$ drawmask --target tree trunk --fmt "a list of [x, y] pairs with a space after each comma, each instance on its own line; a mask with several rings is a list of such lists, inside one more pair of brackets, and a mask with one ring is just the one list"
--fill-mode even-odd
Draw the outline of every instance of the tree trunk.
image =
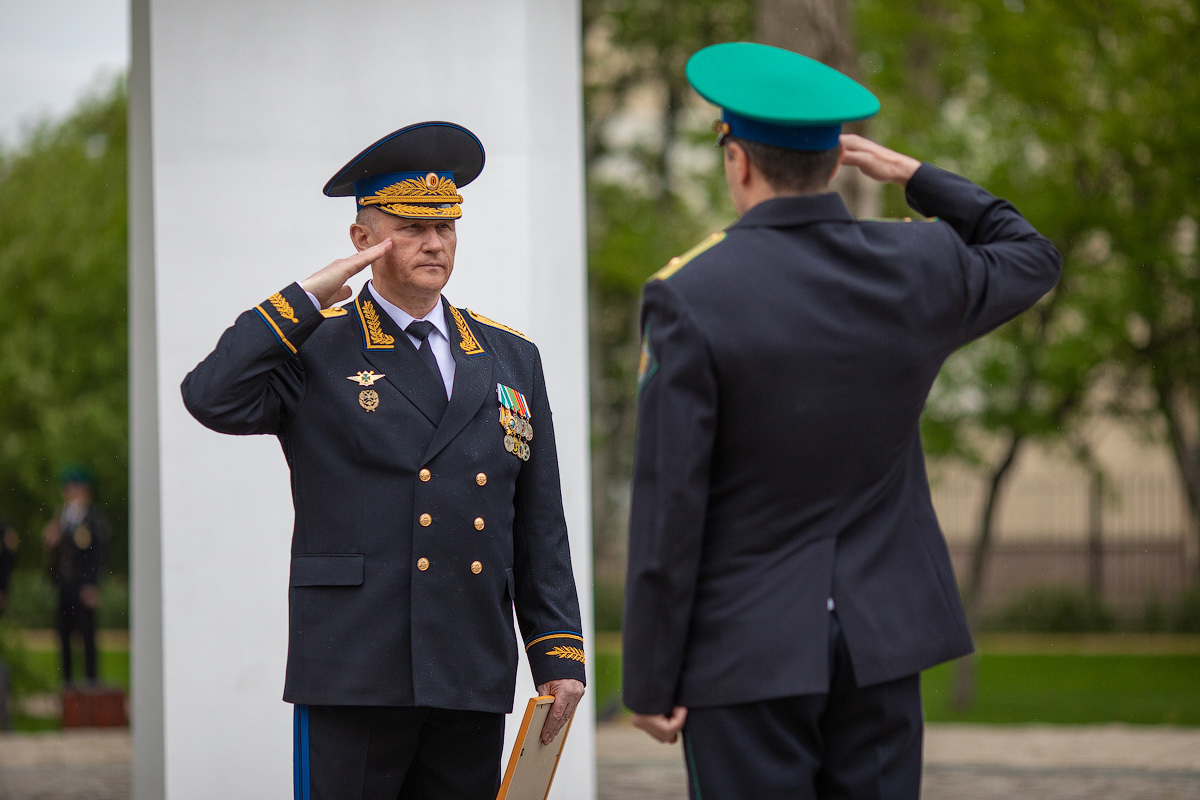
[[[1195, 435], [1189, 436], [1189, 427], [1180, 406], [1175, 397], [1170, 379], [1162, 369], [1152, 369], [1159, 410], [1167, 423], [1168, 438], [1188, 503], [1193, 536], [1197, 537], [1193, 550], [1196, 560], [1188, 566], [1193, 580], [1200, 578], [1200, 443]], [[1193, 423], [1192, 428], [1198, 427]]]
[[[979, 608], [986, 566], [991, 549], [1000, 497], [1010, 471], [1024, 442], [1024, 434], [1014, 432], [1003, 457], [991, 473], [985, 503], [980, 515], [978, 531], [972, 552], [970, 572], [963, 599], [970, 627], [976, 629], [979, 619]], [[959, 658], [955, 665], [951, 699], [951, 707], [959, 711], [967, 710], [973, 704], [976, 682], [976, 654]]]
[[991, 551], [997, 513], [1001, 494], [1007, 478], [1018, 454], [1025, 441], [1024, 435], [1020, 433], [1013, 433], [1005, 454], [990, 475], [985, 503], [980, 515], [977, 537], [972, 552], [970, 573], [964, 593], [964, 603], [972, 628], [977, 624], [984, 577], [989, 555]]
[[1102, 601], [1104, 596], [1103, 505], [1103, 475], [1098, 467], [1092, 466], [1089, 483], [1088, 517], [1089, 521], [1088, 542], [1089, 563], [1088, 578], [1089, 592], [1094, 601]]
[[[859, 76], [858, 55], [853, 33], [852, 9], [848, 0], [755, 0], [756, 24], [756, 38], [758, 42], [798, 52], [828, 65], [855, 79]], [[852, 212], [859, 217], [874, 217], [881, 212], [881, 185], [867, 178], [858, 169], [844, 169], [839, 171], [830, 187], [840, 193]], [[866, 135], [867, 122], [845, 125], [845, 131]]]

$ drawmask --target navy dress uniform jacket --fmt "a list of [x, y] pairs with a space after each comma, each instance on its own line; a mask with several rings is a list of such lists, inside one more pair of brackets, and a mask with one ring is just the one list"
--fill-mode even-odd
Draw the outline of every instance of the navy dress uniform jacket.
[[918, 424], [931, 384], [951, 351], [1018, 315], [1054, 286], [1062, 269], [1059, 253], [1009, 204], [960, 177], [925, 164], [906, 186], [910, 207], [941, 220], [926, 222], [855, 221], [837, 194], [775, 198], [752, 208], [736, 223], [658, 273], [644, 288], [642, 316], [644, 331], [623, 650], [625, 703], [636, 712], [665, 713], [675, 704], [696, 707], [729, 705], [829, 690], [828, 599], [833, 598], [859, 687], [885, 683], [973, 650], [948, 553], [930, 499]]
[[[0, 596], [6, 595], [13, 570], [15, 566], [17, 553], [19, 545], [19, 537], [15, 528], [10, 526], [4, 519], [0, 517]], [[0, 614], [4, 607], [0, 604]]]
[[97, 586], [100, 580], [105, 548], [108, 544], [109, 534], [107, 523], [95, 504], [90, 504], [79, 522], [71, 524], [65, 522], [62, 508], [56, 516], [60, 531], [59, 542], [50, 549], [48, 571], [52, 582], [63, 592], [75, 597], [82, 586]]
[[[276, 434], [290, 468], [295, 515], [290, 578], [289, 647], [284, 699], [297, 704], [420, 706], [494, 712], [511, 711], [518, 654], [511, 621], [514, 605], [536, 683], [563, 678], [584, 679], [584, 655], [551, 416], [538, 349], [520, 335], [442, 302], [457, 366], [448, 407], [442, 380], [433, 376], [406, 335], [373, 302], [366, 288], [348, 309], [319, 312], [296, 283], [236, 319], [213, 351], [182, 383], [185, 405], [201, 424], [227, 434]], [[496, 390], [499, 382], [526, 396], [535, 433], [528, 462], [505, 451]], [[375, 373], [369, 388], [353, 378], [362, 372]]]

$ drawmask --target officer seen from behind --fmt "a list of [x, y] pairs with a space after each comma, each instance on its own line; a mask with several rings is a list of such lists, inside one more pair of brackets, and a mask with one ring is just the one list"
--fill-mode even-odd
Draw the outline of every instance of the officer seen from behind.
[[[919, 671], [973, 650], [948, 553], [931, 504], [918, 421], [940, 366], [954, 350], [1020, 314], [1054, 286], [1062, 267], [1058, 251], [1007, 202], [964, 179], [854, 135], [841, 135], [841, 123], [871, 117], [880, 106], [872, 94], [844, 75], [795, 53], [754, 44], [730, 43], [703, 49], [688, 62], [688, 78], [700, 94], [723, 109], [718, 127], [725, 175], [739, 220], [652, 276], [643, 293], [643, 341], [623, 651], [624, 698], [638, 726], [665, 742], [683, 732], [692, 798], [914, 800], [920, 790], [922, 725]], [[857, 221], [827, 184], [840, 165], [905, 188], [908, 205], [932, 221]]]

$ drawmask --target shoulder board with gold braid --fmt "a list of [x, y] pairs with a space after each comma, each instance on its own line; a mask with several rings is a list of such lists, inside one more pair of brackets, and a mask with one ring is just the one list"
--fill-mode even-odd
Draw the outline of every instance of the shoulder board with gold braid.
[[527, 341], [531, 341], [526, 335], [510, 327], [486, 317], [470, 309], [465, 309], [470, 317], [478, 322], [507, 332]]
[[712, 234], [704, 240], [683, 254], [672, 258], [665, 266], [650, 277], [649, 281], [662, 281], [668, 279], [689, 262], [707, 250], [724, 240], [728, 234], [724, 231], [720, 231]]
[[938, 221], [938, 217], [923, 218], [915, 220], [911, 217], [895, 218], [871, 217], [866, 217], [857, 220], [861, 222], [887, 222], [896, 223], [927, 222], [933, 222]]
[[331, 306], [320, 311], [321, 315], [327, 318], [346, 316], [349, 312], [344, 308], [340, 306]]

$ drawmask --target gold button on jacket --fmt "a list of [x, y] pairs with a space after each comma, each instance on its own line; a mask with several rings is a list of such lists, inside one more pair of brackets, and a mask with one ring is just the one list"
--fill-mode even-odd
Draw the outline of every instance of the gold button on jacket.
[[481, 517], [477, 517], [474, 521], [474, 526], [476, 530], [483, 530], [485, 526], [485, 520]]
[[[514, 332], [486, 323], [440, 299], [442, 325], [455, 366], [451, 399], [440, 376], [431, 376], [422, 356], [366, 285], [339, 315], [323, 316], [295, 282], [245, 312], [181, 388], [188, 411], [214, 431], [278, 435], [289, 467], [295, 516], [289, 589], [289, 647], [284, 695], [287, 703], [449, 708], [503, 714], [512, 710], [519, 651], [525, 649], [535, 685], [586, 675], [575, 637], [568, 648], [547, 634], [583, 636], [561, 496], [561, 484], [541, 359], [536, 346]], [[528, 442], [528, 461], [508, 449], [499, 409], [518, 395], [539, 434]], [[375, 395], [370, 404], [359, 396], [369, 389]], [[513, 633], [514, 610], [521, 632]]]

